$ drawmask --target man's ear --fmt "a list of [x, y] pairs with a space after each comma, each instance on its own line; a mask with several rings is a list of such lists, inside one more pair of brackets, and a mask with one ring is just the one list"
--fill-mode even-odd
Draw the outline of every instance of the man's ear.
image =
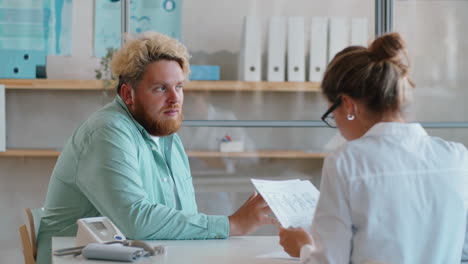
[[128, 84], [127, 85], [126, 83], [121, 86], [120, 95], [123, 100], [127, 106], [133, 105], [134, 101], [134, 91], [132, 87]]

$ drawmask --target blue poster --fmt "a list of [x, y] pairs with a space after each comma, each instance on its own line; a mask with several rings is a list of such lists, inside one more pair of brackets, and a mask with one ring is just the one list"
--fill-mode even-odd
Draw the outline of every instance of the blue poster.
[[[181, 39], [182, 0], [140, 0], [138, 1], [130, 1], [130, 23], [129, 27], [131, 33], [136, 34], [142, 33], [146, 31], [156, 31], [170, 36], [177, 39]], [[119, 0], [96, 0], [95, 13], [95, 39], [94, 48], [96, 57], [104, 57], [108, 48], [119, 48], [121, 44], [121, 4]]]
[[120, 1], [102, 0], [95, 0], [95, 22], [94, 53], [96, 57], [104, 57], [106, 54], [108, 48], [113, 48], [115, 49], [120, 47], [121, 37], [121, 5]]
[[69, 55], [71, 51], [72, 0], [0, 0], [0, 49], [7, 50], [34, 50], [43, 51], [49, 55]]
[[181, 10], [182, 0], [145, 0], [143, 1], [132, 1], [130, 13], [130, 31], [136, 33], [141, 33], [150, 30], [162, 33], [180, 40], [181, 36]]

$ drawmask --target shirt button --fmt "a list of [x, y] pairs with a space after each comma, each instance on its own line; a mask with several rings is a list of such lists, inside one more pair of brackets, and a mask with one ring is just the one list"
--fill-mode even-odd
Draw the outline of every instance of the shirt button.
[[152, 150], [155, 151], [156, 151], [156, 149], [153, 145]]
[[163, 181], [166, 182], [167, 182], [167, 178], [163, 178]]

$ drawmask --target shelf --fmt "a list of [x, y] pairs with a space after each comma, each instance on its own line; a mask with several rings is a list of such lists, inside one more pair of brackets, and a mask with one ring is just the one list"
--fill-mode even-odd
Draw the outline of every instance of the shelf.
[[[266, 158], [289, 159], [323, 159], [326, 155], [326, 153], [316, 152], [309, 152], [293, 150], [264, 150], [253, 152], [225, 152], [201, 150], [190, 150], [186, 152], [189, 157], [200, 158], [222, 158], [226, 157], [233, 158]], [[9, 149], [5, 152], [0, 152], [0, 157], [58, 157], [60, 153], [59, 151], [50, 149]]]
[[[104, 81], [98, 80], [62, 80], [40, 79], [0, 79], [0, 84], [4, 84], [6, 89], [34, 90], [97, 90], [104, 89]], [[113, 89], [114, 83], [112, 82], [109, 89]]]
[[299, 91], [308, 92], [320, 92], [320, 84], [313, 82], [256, 82], [234, 81], [192, 81], [186, 84], [185, 90], [202, 91], [263, 91], [286, 92], [295, 92]]
[[325, 157], [328, 153], [312, 152], [308, 152], [293, 150], [263, 150], [252, 152], [226, 152], [198, 150], [188, 150], [187, 153], [189, 157], [208, 158], [230, 157], [235, 158], [268, 158], [291, 159], [321, 159]]
[[[185, 85], [184, 90], [189, 91], [263, 91], [286, 92], [296, 92], [300, 91], [305, 92], [320, 92], [320, 83], [314, 82], [255, 82], [233, 81], [190, 81]], [[99, 80], [62, 80], [40, 79], [0, 79], [0, 83], [5, 85], [6, 89], [39, 90], [100, 90], [105, 89], [105, 81]], [[114, 90], [115, 82], [111, 82], [107, 87], [107, 89]]]
[[50, 149], [7, 149], [6, 152], [0, 152], [0, 157], [58, 157], [60, 153], [59, 151]]

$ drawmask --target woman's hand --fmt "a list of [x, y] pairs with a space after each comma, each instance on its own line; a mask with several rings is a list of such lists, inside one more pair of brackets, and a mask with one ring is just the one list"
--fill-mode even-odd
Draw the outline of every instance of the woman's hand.
[[300, 257], [300, 251], [303, 246], [307, 244], [312, 244], [312, 237], [302, 228], [289, 228], [287, 229], [280, 227], [279, 232], [280, 240], [280, 244], [289, 255], [293, 257]]

